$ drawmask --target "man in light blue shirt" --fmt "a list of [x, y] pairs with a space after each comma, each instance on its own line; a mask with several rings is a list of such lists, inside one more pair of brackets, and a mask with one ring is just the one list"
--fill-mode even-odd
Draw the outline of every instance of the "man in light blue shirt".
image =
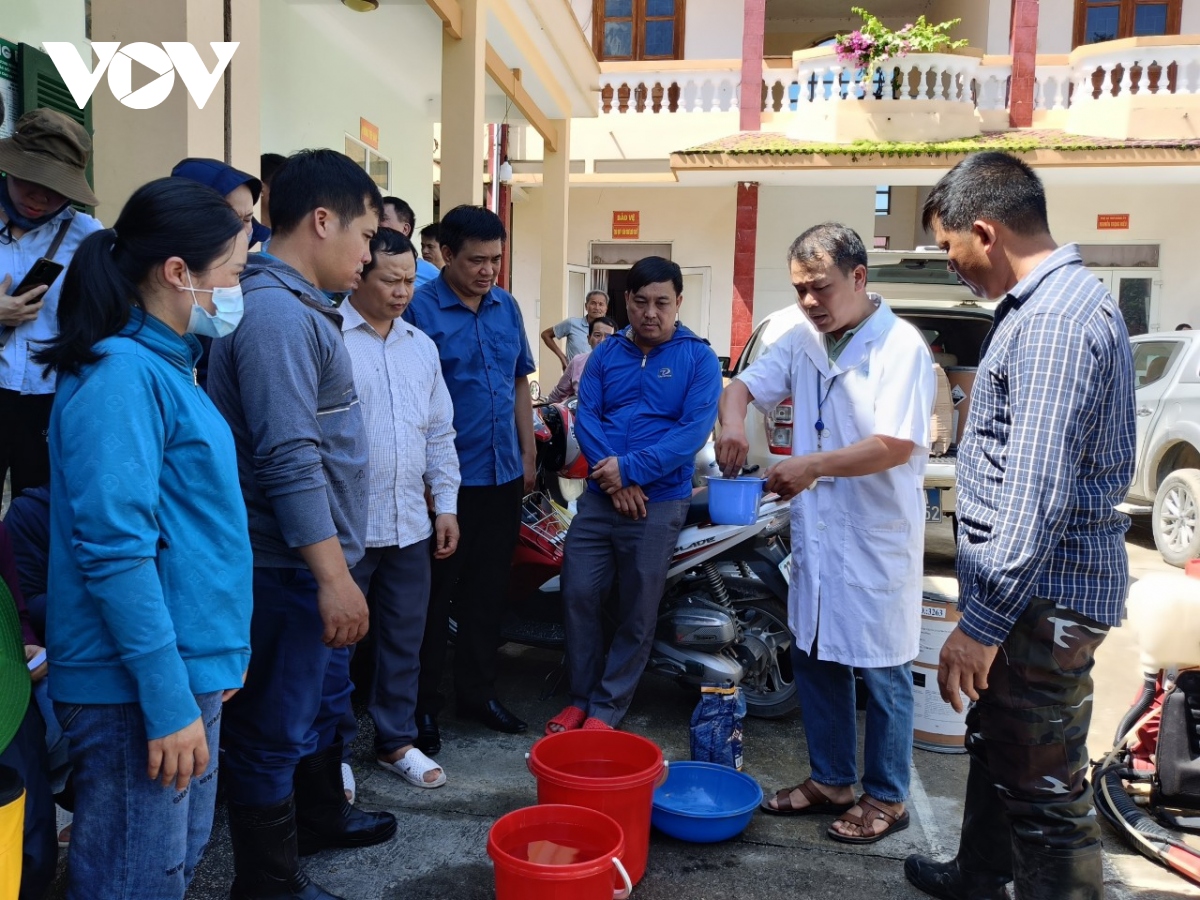
[[[383, 213], [380, 223], [381, 228], [389, 228], [402, 234], [411, 240], [415, 226], [415, 214], [411, 206], [404, 200], [393, 196], [385, 196], [383, 200]], [[428, 282], [438, 277], [440, 269], [436, 266], [418, 256], [415, 287], [418, 289]]]
[[[565, 370], [570, 361], [580, 354], [589, 352], [591, 347], [588, 341], [590, 326], [593, 321], [607, 315], [609, 298], [603, 291], [593, 290], [585, 298], [585, 316], [568, 318], [544, 330], [540, 335], [544, 344], [556, 354]], [[558, 338], [566, 338], [566, 353], [561, 349], [557, 342]]]
[[72, 209], [71, 202], [91, 207], [99, 204], [86, 179], [85, 171], [91, 152], [91, 140], [84, 127], [60, 112], [36, 108], [21, 117], [12, 136], [0, 141], [0, 252], [0, 423], [0, 485], [8, 472], [12, 477], [12, 494], [50, 482], [47, 434], [56, 378], [30, 359], [37, 347], [57, 335], [57, 310], [63, 276], [58, 276], [48, 288], [39, 286], [15, 296], [11, 292], [43, 257], [66, 267], [83, 238], [103, 227], [95, 218]]

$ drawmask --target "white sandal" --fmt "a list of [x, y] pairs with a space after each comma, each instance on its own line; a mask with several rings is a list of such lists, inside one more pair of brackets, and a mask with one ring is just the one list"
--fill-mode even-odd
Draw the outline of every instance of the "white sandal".
[[[377, 765], [401, 777], [414, 786], [425, 789], [431, 789], [439, 787], [446, 783], [446, 777], [444, 769], [436, 762], [416, 748], [412, 747], [402, 757], [394, 762], [390, 762], [377, 758]], [[424, 775], [433, 770], [439, 770], [440, 774], [436, 780], [431, 783], [424, 780]]]
[[356, 798], [356, 783], [354, 774], [350, 765], [345, 762], [341, 762], [341, 774], [343, 787], [346, 794], [348, 803], [353, 806]]

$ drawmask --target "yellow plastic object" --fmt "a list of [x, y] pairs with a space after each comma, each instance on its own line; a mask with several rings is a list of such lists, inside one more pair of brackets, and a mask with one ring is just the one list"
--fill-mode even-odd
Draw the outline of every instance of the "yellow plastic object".
[[7, 767], [0, 767], [0, 900], [17, 900], [22, 872], [23, 838], [25, 803], [25, 792], [23, 782], [16, 771]]

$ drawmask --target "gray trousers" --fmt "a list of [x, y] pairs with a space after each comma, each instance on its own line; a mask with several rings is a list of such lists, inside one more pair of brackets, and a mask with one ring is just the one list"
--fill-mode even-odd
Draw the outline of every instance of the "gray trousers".
[[[624, 717], [650, 654], [658, 610], [672, 553], [690, 504], [690, 499], [646, 503], [647, 517], [636, 521], [617, 513], [609, 496], [588, 491], [578, 500], [578, 511], [571, 523], [564, 547], [564, 564], [561, 580], [564, 608], [569, 689], [572, 704], [591, 716], [614, 726]], [[617, 627], [606, 656], [602, 611], [615, 579], [617, 584]]]
[[365, 556], [350, 572], [367, 600], [370, 611], [370, 629], [374, 645], [374, 676], [367, 709], [376, 725], [375, 750], [378, 756], [384, 756], [412, 743], [417, 734], [415, 714], [420, 666], [420, 653], [430, 601], [431, 538], [405, 547], [367, 548]]

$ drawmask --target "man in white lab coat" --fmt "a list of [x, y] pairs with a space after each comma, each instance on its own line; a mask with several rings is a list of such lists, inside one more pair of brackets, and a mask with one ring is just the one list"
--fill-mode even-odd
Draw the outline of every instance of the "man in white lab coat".
[[[725, 474], [735, 474], [746, 458], [745, 414], [750, 401], [765, 412], [791, 396], [795, 420], [792, 457], [768, 469], [767, 488], [793, 500], [791, 530], [793, 554], [788, 620], [795, 637], [793, 658], [811, 764], [811, 776], [795, 788], [781, 790], [763, 802], [764, 811], [781, 815], [842, 814], [830, 827], [828, 837], [845, 843], [872, 843], [909, 825], [905, 809], [911, 760], [913, 703], [910, 662], [918, 653], [925, 508], [922, 485], [927, 461], [935, 383], [930, 351], [918, 330], [896, 317], [878, 295], [867, 292], [867, 253], [859, 236], [847, 226], [829, 223], [806, 230], [789, 248], [790, 272], [805, 318], [727, 386], [721, 398], [717, 458]], [[863, 794], [857, 798], [855, 667], [860, 670], [868, 688]]]

